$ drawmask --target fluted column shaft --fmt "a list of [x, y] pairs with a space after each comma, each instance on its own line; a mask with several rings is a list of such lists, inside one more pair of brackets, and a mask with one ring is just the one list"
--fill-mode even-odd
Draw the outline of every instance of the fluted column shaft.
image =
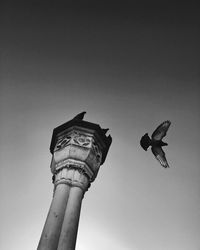
[[65, 213], [67, 203], [69, 194], [70, 187], [68, 185], [64, 184], [60, 183], [62, 184], [57, 185], [54, 192], [54, 196], [49, 210], [45, 224], [43, 230], [39, 243], [37, 250], [56, 250], [57, 248], [58, 243], [62, 225], [63, 220]]
[[78, 228], [82, 199], [85, 192], [88, 188], [90, 184], [88, 177], [78, 163], [76, 164], [71, 164], [60, 170], [56, 176], [55, 185], [57, 185], [60, 183], [65, 183], [70, 186], [69, 196], [65, 213], [60, 234], [57, 250], [75, 250], [76, 240]]
[[77, 234], [81, 207], [83, 195], [83, 191], [81, 188], [77, 187], [71, 187], [67, 206], [61, 231], [60, 237], [58, 245], [58, 250], [75, 250]]

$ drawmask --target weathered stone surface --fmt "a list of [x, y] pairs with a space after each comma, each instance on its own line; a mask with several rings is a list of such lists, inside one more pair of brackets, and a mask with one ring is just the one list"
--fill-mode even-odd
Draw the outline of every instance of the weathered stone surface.
[[96, 176], [102, 161], [103, 147], [105, 147], [105, 144], [99, 141], [95, 135], [95, 131], [91, 131], [81, 129], [76, 127], [67, 131], [66, 129], [65, 133], [58, 134], [57, 138], [57, 142], [55, 145], [54, 151], [52, 153], [52, 159], [51, 168], [53, 175], [60, 169], [64, 167], [68, 167], [74, 163], [78, 166], [79, 164], [83, 168], [90, 179], [90, 182], [94, 180]]
[[80, 216], [81, 204], [83, 196], [83, 192], [80, 188], [76, 187], [72, 187], [70, 191], [70, 193], [66, 211], [65, 214], [63, 223], [59, 240], [58, 246], [57, 250], [75, 250], [76, 240], [78, 228], [79, 218]]
[[106, 136], [107, 129], [101, 129], [99, 125], [80, 120], [74, 119], [54, 129], [50, 149], [51, 154], [52, 152], [51, 170], [53, 174], [54, 193], [52, 202], [37, 250], [73, 250], [75, 249], [78, 226], [82, 200], [84, 194], [90, 186], [90, 183], [94, 181], [98, 173], [100, 167], [104, 162], [112, 140], [111, 136]]
[[83, 192], [87, 191], [88, 188], [90, 184], [89, 179], [86, 174], [84, 174], [80, 168], [77, 168], [73, 166], [75, 165], [70, 165], [73, 167], [69, 167], [60, 169], [56, 175], [55, 180], [55, 189], [58, 185], [63, 184], [65, 184], [71, 187], [75, 186], [80, 188], [84, 191]]
[[43, 230], [37, 250], [56, 250], [57, 248], [58, 243], [62, 225], [63, 220], [68, 200], [70, 187], [64, 184], [62, 184], [57, 187], [54, 193], [54, 195], [45, 224]]
[[112, 138], [110, 135], [108, 136], [105, 135], [104, 129], [103, 129], [97, 124], [92, 123], [85, 121], [75, 120], [73, 119], [55, 128], [53, 132], [50, 148], [50, 152], [53, 154], [54, 149], [55, 151], [55, 146], [58, 141], [59, 136], [61, 136], [70, 132], [70, 130], [73, 130], [77, 128], [78, 128], [79, 131], [81, 131], [81, 129], [86, 136], [87, 132], [91, 135], [92, 133], [96, 138], [96, 142], [97, 140], [99, 145], [100, 143], [102, 146], [102, 155], [101, 166], [104, 162], [106, 157], [110, 146], [112, 142]]

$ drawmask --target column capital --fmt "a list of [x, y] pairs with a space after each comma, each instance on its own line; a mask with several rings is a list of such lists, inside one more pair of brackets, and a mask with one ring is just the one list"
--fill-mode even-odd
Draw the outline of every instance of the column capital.
[[[50, 151], [52, 154], [51, 170], [53, 174], [57, 176], [55, 180], [55, 184], [60, 182], [60, 179], [58, 182], [58, 173], [64, 172], [61, 169], [66, 169], [65, 175], [68, 176], [71, 170], [84, 176], [87, 177], [88, 181], [90, 182], [94, 181], [97, 175], [99, 168], [104, 162], [108, 151], [111, 144], [112, 140], [111, 136], [106, 136], [104, 131], [99, 125], [92, 123], [80, 120], [76, 120], [72, 119], [72, 120], [54, 129], [50, 147]], [[74, 185], [77, 180], [73, 180], [70, 176], [62, 179], [68, 179], [68, 183]]]
[[85, 174], [84, 169], [81, 169], [78, 164], [68, 164], [63, 168], [59, 169], [55, 177], [54, 183], [55, 187], [60, 184], [66, 184], [71, 187], [78, 187], [82, 189], [83, 193], [87, 191], [90, 185], [89, 179], [87, 175]]

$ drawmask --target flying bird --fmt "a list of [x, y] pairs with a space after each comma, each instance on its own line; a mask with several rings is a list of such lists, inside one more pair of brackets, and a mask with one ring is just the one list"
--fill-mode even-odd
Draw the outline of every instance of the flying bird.
[[165, 156], [165, 153], [162, 148], [163, 146], [167, 146], [168, 144], [162, 141], [162, 138], [165, 137], [171, 123], [169, 120], [167, 120], [160, 124], [153, 133], [151, 137], [151, 139], [148, 135], [148, 133], [147, 133], [141, 138], [140, 143], [141, 146], [146, 152], [148, 148], [150, 145], [151, 147], [152, 152], [156, 158], [164, 168], [169, 168], [169, 166], [167, 160]]
[[84, 112], [82, 112], [77, 115], [72, 119], [74, 120], [83, 120], [85, 114], [86, 114], [85, 110]]

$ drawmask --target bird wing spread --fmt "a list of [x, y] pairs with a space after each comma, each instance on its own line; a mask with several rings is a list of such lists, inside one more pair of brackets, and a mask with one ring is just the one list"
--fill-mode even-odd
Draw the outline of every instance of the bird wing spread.
[[161, 140], [165, 135], [166, 137], [166, 134], [168, 130], [171, 123], [168, 119], [167, 121], [165, 121], [157, 127], [155, 131], [153, 132], [152, 137], [153, 140]]
[[152, 152], [156, 158], [160, 163], [163, 167], [168, 168], [169, 168], [169, 166], [167, 160], [165, 156], [165, 154], [161, 147], [156, 147], [158, 146], [154, 147], [151, 148]]

